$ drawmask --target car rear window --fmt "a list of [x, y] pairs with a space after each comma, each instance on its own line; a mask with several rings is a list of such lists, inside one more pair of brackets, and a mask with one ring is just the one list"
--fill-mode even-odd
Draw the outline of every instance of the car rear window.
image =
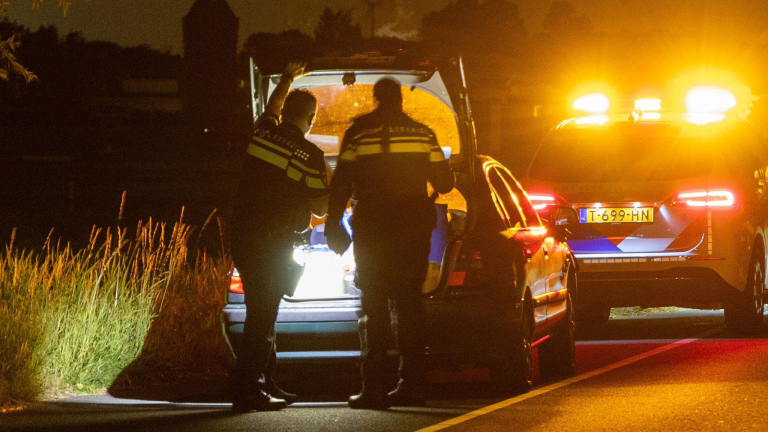
[[[373, 96], [373, 85], [357, 84], [352, 86], [331, 86], [317, 87], [310, 89], [318, 100], [319, 109], [315, 123], [310, 134], [307, 138], [324, 151], [327, 156], [337, 155], [345, 132], [353, 118], [370, 112], [374, 109]], [[422, 90], [403, 87], [403, 108], [405, 113], [415, 120], [428, 126], [435, 132], [440, 147], [450, 147], [452, 156], [460, 153], [460, 143], [456, 116], [452, 109], [435, 97]]]
[[563, 183], [616, 181], [631, 182], [674, 180], [709, 175], [716, 169], [738, 170], [755, 162], [754, 142], [744, 138], [743, 134], [705, 134], [700, 130], [693, 134], [684, 126], [669, 124], [636, 124], [628, 123], [590, 128], [559, 129], [550, 133], [540, 146], [529, 168], [527, 176], [533, 179]]

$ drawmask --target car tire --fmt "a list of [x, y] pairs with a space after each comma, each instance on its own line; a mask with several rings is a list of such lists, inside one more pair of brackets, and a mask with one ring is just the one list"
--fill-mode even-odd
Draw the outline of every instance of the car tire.
[[528, 392], [533, 386], [533, 367], [532, 342], [534, 323], [532, 302], [530, 297], [526, 297], [522, 307], [518, 328], [511, 329], [512, 339], [505, 342], [505, 350], [508, 354], [493, 362], [489, 370], [489, 377], [492, 384], [502, 393], [521, 394]]
[[765, 284], [764, 280], [765, 276], [762, 255], [754, 252], [750, 261], [747, 283], [743, 292], [736, 291], [731, 294], [730, 298], [726, 303], [724, 310], [725, 320], [727, 328], [736, 335], [753, 335], [759, 332], [762, 326], [763, 321], [764, 305], [763, 297], [765, 289]]
[[543, 376], [554, 377], [561, 377], [573, 375], [575, 371], [576, 359], [575, 336], [575, 325], [573, 319], [571, 295], [571, 279], [569, 276], [568, 286], [569, 292], [566, 302], [566, 312], [565, 317], [559, 328], [550, 339], [538, 346], [538, 358], [540, 371]]

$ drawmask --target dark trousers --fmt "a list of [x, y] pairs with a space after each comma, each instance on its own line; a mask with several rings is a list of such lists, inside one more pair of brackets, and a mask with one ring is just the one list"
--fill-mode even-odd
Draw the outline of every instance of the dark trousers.
[[410, 385], [419, 386], [423, 382], [424, 368], [424, 313], [421, 298], [421, 288], [426, 276], [428, 263], [430, 232], [422, 229], [416, 232], [405, 230], [397, 232], [384, 231], [379, 226], [369, 230], [356, 225], [354, 235], [354, 249], [356, 264], [356, 283], [361, 292], [361, 300], [364, 317], [360, 319], [362, 361], [361, 374], [365, 391], [385, 393], [384, 373], [386, 369], [386, 353], [391, 327], [390, 302], [394, 307], [397, 318], [397, 332], [396, 339], [400, 355], [399, 377]]
[[234, 391], [236, 396], [247, 396], [265, 389], [265, 383], [271, 383], [275, 368], [275, 323], [283, 294], [268, 290], [252, 289], [254, 284], [249, 284], [246, 276], [241, 274], [245, 291], [246, 317], [241, 345], [238, 353], [234, 381]]
[[273, 376], [276, 366], [275, 339], [275, 324], [281, 299], [286, 292], [286, 287], [280, 286], [276, 281], [288, 263], [292, 254], [292, 246], [286, 242], [259, 241], [245, 242], [241, 240], [233, 242], [232, 253], [235, 264], [240, 274], [245, 294], [246, 316], [241, 344], [237, 356], [234, 379], [234, 397], [245, 397], [266, 389], [273, 383]]

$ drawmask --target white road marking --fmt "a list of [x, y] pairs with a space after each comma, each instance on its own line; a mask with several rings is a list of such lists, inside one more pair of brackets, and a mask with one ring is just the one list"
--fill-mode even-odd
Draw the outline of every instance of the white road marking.
[[558, 382], [500, 402], [426, 428], [421, 429], [415, 432], [435, 432], [473, 419], [492, 412], [549, 392], [575, 383], [613, 370], [678, 347], [698, 340], [720, 329], [713, 329], [702, 333], [693, 338], [680, 340], [597, 369]]

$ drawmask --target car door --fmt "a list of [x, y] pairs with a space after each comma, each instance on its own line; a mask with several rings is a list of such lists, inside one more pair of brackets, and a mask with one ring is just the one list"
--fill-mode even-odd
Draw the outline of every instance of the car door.
[[[547, 295], [547, 319], [550, 320], [565, 311], [565, 274], [564, 270], [567, 256], [567, 249], [564, 244], [557, 242], [550, 232], [543, 236], [542, 249], [544, 257], [543, 269]], [[527, 226], [532, 229], [537, 229], [541, 232], [546, 229], [543, 225], [531, 203], [520, 185], [508, 171], [503, 169], [499, 169], [501, 177], [505, 182], [520, 208], [525, 219]]]
[[[543, 246], [544, 237], [541, 230], [531, 229], [525, 224], [525, 218], [510, 189], [500, 174], [504, 170], [497, 166], [488, 169], [487, 175], [491, 188], [498, 200], [498, 204], [508, 224], [508, 230], [510, 234], [510, 240], [521, 243], [524, 256], [527, 260], [525, 267], [526, 277], [534, 303], [534, 319], [538, 325], [547, 319], [547, 291], [545, 273], [546, 262]], [[509, 265], [514, 265], [514, 262], [510, 261]]]

